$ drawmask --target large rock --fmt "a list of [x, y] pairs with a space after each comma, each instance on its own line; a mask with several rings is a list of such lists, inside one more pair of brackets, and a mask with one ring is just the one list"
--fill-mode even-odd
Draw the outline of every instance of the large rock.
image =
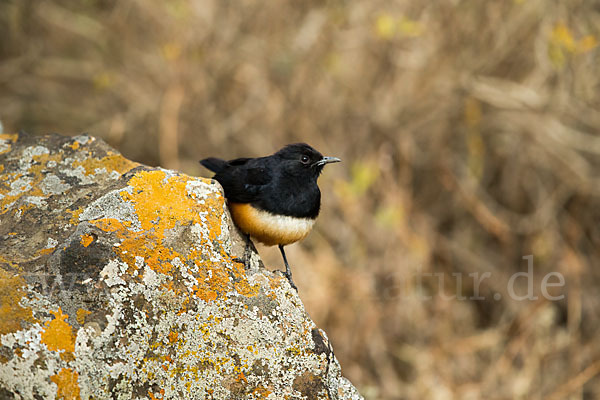
[[80, 399], [129, 399], [134, 398], [171, 399], [305, 398], [358, 399], [362, 397], [342, 375], [326, 335], [310, 320], [298, 296], [283, 276], [265, 271], [254, 252], [249, 270], [232, 258], [242, 255], [244, 242], [231, 223], [220, 186], [211, 180], [191, 177], [176, 172], [143, 166], [125, 159], [101, 141], [87, 135], [70, 138], [53, 135], [41, 137], [0, 134], [0, 399]]

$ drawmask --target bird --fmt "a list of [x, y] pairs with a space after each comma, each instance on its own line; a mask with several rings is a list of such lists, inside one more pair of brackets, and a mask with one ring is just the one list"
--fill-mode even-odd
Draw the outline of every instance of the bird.
[[317, 180], [326, 164], [340, 162], [340, 158], [325, 156], [306, 143], [293, 143], [285, 146], [270, 156], [254, 158], [236, 158], [228, 161], [213, 157], [206, 158], [200, 161], [203, 166], [215, 173], [213, 179], [219, 182], [223, 188], [228, 207], [234, 223], [245, 234], [268, 246], [278, 245], [286, 269], [284, 273], [292, 288], [298, 290], [292, 279], [292, 273], [283, 247], [305, 238], [311, 230], [320, 211], [321, 195]]

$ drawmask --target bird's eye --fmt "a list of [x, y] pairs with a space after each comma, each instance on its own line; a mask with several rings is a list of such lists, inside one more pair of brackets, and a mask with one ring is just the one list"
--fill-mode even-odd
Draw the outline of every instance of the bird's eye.
[[308, 156], [304, 155], [301, 158], [301, 162], [304, 164], [308, 164], [309, 160], [310, 160]]

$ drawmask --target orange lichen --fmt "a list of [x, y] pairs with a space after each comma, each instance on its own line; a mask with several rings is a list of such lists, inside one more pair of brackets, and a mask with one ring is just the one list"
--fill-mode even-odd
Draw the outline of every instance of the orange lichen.
[[211, 290], [207, 290], [207, 289], [206, 285], [202, 285], [201, 287], [194, 285], [192, 288], [197, 297], [205, 301], [212, 301], [216, 300], [217, 296], [216, 292]]
[[8, 206], [15, 202], [19, 198], [21, 194], [9, 195], [9, 191], [3, 188], [10, 188], [12, 183], [14, 182], [22, 176], [21, 174], [10, 173], [0, 174], [0, 194], [4, 195], [0, 199], [0, 215], [1, 215], [9, 211], [10, 208]]
[[38, 253], [38, 254], [43, 255], [45, 255], [53, 253], [56, 248], [57, 247], [50, 247], [52, 248], [47, 248], [39, 250]]
[[149, 252], [147, 254], [148, 257], [145, 260], [148, 266], [155, 271], [160, 273], [167, 274], [172, 271], [173, 265], [168, 261], [180, 256], [179, 254], [171, 249], [163, 246], [165, 245], [158, 244], [157, 246], [152, 246], [152, 248], [148, 248]]
[[113, 218], [103, 218], [97, 220], [89, 221], [94, 225], [105, 232], [109, 232], [126, 231], [129, 226], [131, 226], [131, 222], [127, 221], [121, 221], [117, 219]]
[[13, 143], [17, 141], [19, 135], [17, 133], [13, 134], [4, 133], [0, 134], [0, 140], [7, 140], [13, 142]]
[[45, 171], [48, 167], [48, 163], [51, 162], [60, 163], [64, 157], [64, 152], [59, 152], [55, 153], [46, 153], [35, 155], [31, 158], [36, 162], [28, 166], [27, 175], [33, 178], [32, 187], [27, 196], [31, 196], [50, 197], [44, 193], [40, 185], [41, 181], [46, 177]]
[[[25, 172], [31, 180], [23, 191], [10, 196], [5, 192], [0, 204], [3, 212], [7, 211], [6, 206], [14, 202], [23, 196], [32, 196], [44, 198], [50, 197], [42, 191], [41, 181], [47, 176], [44, 172], [48, 167], [50, 161], [59, 163], [65, 159], [65, 155], [64, 151], [57, 151], [57, 152], [38, 154], [31, 157], [34, 161]], [[71, 167], [76, 168], [80, 166], [84, 168], [86, 175], [94, 174], [99, 169], [108, 172], [116, 171], [121, 174], [140, 165], [110, 151], [107, 156], [99, 159], [91, 157], [93, 153], [89, 152], [90, 157], [82, 161], [74, 161]], [[13, 182], [22, 177], [22, 173], [7, 173], [0, 176], [0, 181], [5, 187], [9, 188]], [[67, 212], [74, 213], [69, 223], [77, 225], [80, 210], [73, 211], [67, 210]], [[14, 135], [1, 135], [0, 139], [10, 140], [15, 143], [19, 135]], [[23, 213], [34, 207], [34, 205], [30, 204], [19, 210]], [[77, 150], [80, 146], [79, 142], [75, 142], [68, 146]]]
[[248, 383], [248, 382], [243, 372], [244, 371], [240, 371], [237, 377], [237, 381], [240, 382]]
[[[18, 206], [18, 210], [21, 214], [25, 214], [28, 210], [34, 209], [36, 207], [34, 204], [30, 203], [28, 204], [23, 205], [19, 207]], [[29, 192], [28, 194], [30, 194]]]
[[56, 384], [58, 388], [57, 391], [56, 399], [73, 400], [80, 399], [80, 389], [78, 383], [78, 373], [70, 368], [62, 368], [59, 373], [50, 377], [50, 380]]
[[246, 280], [242, 280], [235, 283], [235, 288], [238, 293], [246, 297], [253, 297], [259, 294], [260, 285], [258, 284], [257, 284], [250, 286], [248, 282]]
[[142, 171], [131, 178], [128, 184], [134, 188], [133, 193], [121, 192], [122, 199], [132, 202], [143, 229], [148, 230], [157, 228], [162, 231], [173, 228], [182, 221], [200, 221], [200, 212], [204, 210], [198, 202], [187, 195], [186, 185], [190, 179], [182, 175], [178, 176], [167, 177], [165, 171]]
[[[6, 140], [11, 142], [14, 143], [16, 142], [18, 138], [18, 134], [0, 134], [0, 140]], [[0, 154], [3, 154], [10, 151], [11, 150], [11, 146], [7, 146], [7, 150], [6, 148], [5, 150], [0, 152]]]
[[13, 275], [1, 268], [0, 269], [0, 335], [20, 330], [22, 322], [35, 322], [31, 309], [22, 307], [19, 303], [25, 294], [23, 289], [25, 285], [24, 281], [20, 276]]
[[[251, 297], [256, 296], [259, 292], [260, 288], [260, 284], [255, 284], [251, 286], [245, 278], [236, 282], [234, 286], [238, 293], [247, 297]], [[232, 268], [234, 272], [235, 276], [244, 276], [245, 272], [245, 267], [243, 263], [239, 263], [233, 262]]]
[[[222, 197], [207, 197], [202, 204], [195, 198], [187, 193], [186, 187], [191, 178], [181, 175], [168, 177], [164, 171], [142, 171], [130, 179], [129, 184], [135, 189], [130, 193], [126, 191], [120, 192], [123, 199], [132, 203], [135, 209], [142, 228], [147, 233], [143, 235], [130, 235], [121, 245], [122, 251], [134, 250], [139, 254], [141, 249], [148, 266], [159, 273], [170, 273], [173, 267], [171, 261], [175, 258], [193, 260], [201, 267], [198, 278], [200, 283], [195, 289], [197, 295], [206, 300], [214, 300], [217, 296], [217, 292], [223, 292], [229, 285], [229, 277], [221, 265], [212, 266], [210, 262], [203, 261], [201, 251], [195, 248], [190, 249], [189, 254], [179, 254], [164, 243], [166, 231], [174, 228], [179, 225], [206, 224], [210, 227], [208, 240], [216, 240], [221, 233], [221, 213], [205, 213], [207, 209], [221, 209], [224, 203]], [[203, 210], [207, 221], [203, 222], [201, 216]]]
[[[193, 286], [192, 288], [195, 294], [201, 299], [205, 301], [216, 300], [218, 293], [226, 292], [230, 285], [229, 275], [222, 264], [215, 264], [209, 261], [205, 261], [197, 275], [198, 280], [198, 284]], [[197, 265], [200, 258], [196, 258]]]
[[82, 234], [81, 237], [80, 243], [86, 248], [93, 242], [94, 238], [92, 235], [88, 234]]
[[176, 332], [171, 331], [168, 336], [169, 342], [172, 343], [176, 342], [178, 337], [178, 333]]
[[264, 387], [260, 386], [257, 386], [252, 392], [252, 394], [260, 398], [267, 398], [272, 392], [272, 391]]
[[91, 314], [91, 312], [82, 308], [79, 308], [76, 313], [76, 318], [77, 322], [81, 325], [84, 325], [86, 316], [90, 314]]
[[71, 214], [71, 218], [70, 218], [69, 222], [71, 225], [75, 225], [79, 224], [79, 217], [83, 210], [82, 208], [79, 208], [75, 210], [68, 210], [67, 208], [66, 212]]
[[42, 343], [46, 344], [46, 345], [50, 351], [55, 351], [64, 350], [60, 357], [64, 359], [71, 357], [74, 350], [74, 339], [71, 326], [65, 321], [68, 315], [62, 313], [62, 310], [59, 308], [58, 312], [52, 311], [49, 312], [54, 315], [54, 319], [45, 323], [45, 328], [41, 335]]
[[[136, 216], [142, 230], [138, 231], [131, 230], [131, 223], [109, 218], [88, 221], [104, 231], [114, 233], [121, 241], [114, 249], [120, 259], [128, 265], [130, 274], [140, 266], [135, 257], [142, 257], [145, 265], [157, 273], [171, 275], [175, 273], [176, 268], [173, 260], [178, 259], [182, 262], [193, 262], [198, 268], [196, 275], [197, 283], [193, 288], [194, 294], [205, 301], [215, 300], [219, 295], [230, 290], [233, 282], [240, 293], [251, 295], [258, 293], [258, 286], [250, 287], [245, 279], [243, 264], [238, 265], [208, 260], [203, 252], [209, 246], [220, 255], [223, 260], [230, 260], [230, 256], [221, 245], [216, 244], [221, 234], [222, 214], [224, 207], [224, 197], [216, 195], [203, 197], [201, 202], [193, 193], [188, 193], [188, 185], [192, 179], [184, 175], [169, 176], [165, 171], [159, 170], [139, 171], [127, 183], [134, 190], [122, 190], [120, 196], [134, 207]], [[170, 234], [173, 229], [194, 225], [207, 226], [206, 234], [201, 241], [181, 253], [174, 248]], [[188, 290], [166, 281], [162, 288], [183, 295]], [[190, 302], [183, 297], [182, 304]]]
[[92, 158], [88, 158], [82, 161], [74, 161], [72, 165], [74, 169], [80, 166], [84, 168], [86, 175], [90, 175], [95, 174], [97, 169], [104, 169], [107, 171], [116, 171], [122, 174], [140, 165], [123, 157], [121, 155], [109, 152], [107, 156], [100, 159]]
[[[40, 184], [45, 177], [42, 171], [46, 168], [49, 161], [59, 162], [63, 155], [61, 152], [53, 154], [44, 154], [34, 155], [32, 158], [36, 163], [31, 164], [25, 173], [28, 179], [27, 184], [22, 186], [21, 190], [12, 195], [8, 195], [9, 191], [1, 191], [4, 196], [0, 202], [0, 206], [3, 213], [9, 210], [7, 206], [24, 196], [45, 198], [49, 197], [43, 191]], [[5, 188], [10, 188], [14, 182], [23, 177], [23, 174], [18, 172], [11, 172], [0, 175], [0, 182]], [[33, 204], [26, 204], [19, 207], [19, 212], [24, 213], [29, 210], [37, 207]]]

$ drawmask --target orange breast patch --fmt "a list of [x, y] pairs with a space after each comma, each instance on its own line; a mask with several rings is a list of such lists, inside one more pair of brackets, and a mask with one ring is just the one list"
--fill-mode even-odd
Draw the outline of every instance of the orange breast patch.
[[234, 223], [244, 232], [248, 234], [257, 240], [267, 245], [285, 245], [293, 243], [306, 237], [314, 225], [315, 220], [308, 218], [299, 218], [288, 216], [281, 216], [257, 209], [246, 203], [228, 203]]

